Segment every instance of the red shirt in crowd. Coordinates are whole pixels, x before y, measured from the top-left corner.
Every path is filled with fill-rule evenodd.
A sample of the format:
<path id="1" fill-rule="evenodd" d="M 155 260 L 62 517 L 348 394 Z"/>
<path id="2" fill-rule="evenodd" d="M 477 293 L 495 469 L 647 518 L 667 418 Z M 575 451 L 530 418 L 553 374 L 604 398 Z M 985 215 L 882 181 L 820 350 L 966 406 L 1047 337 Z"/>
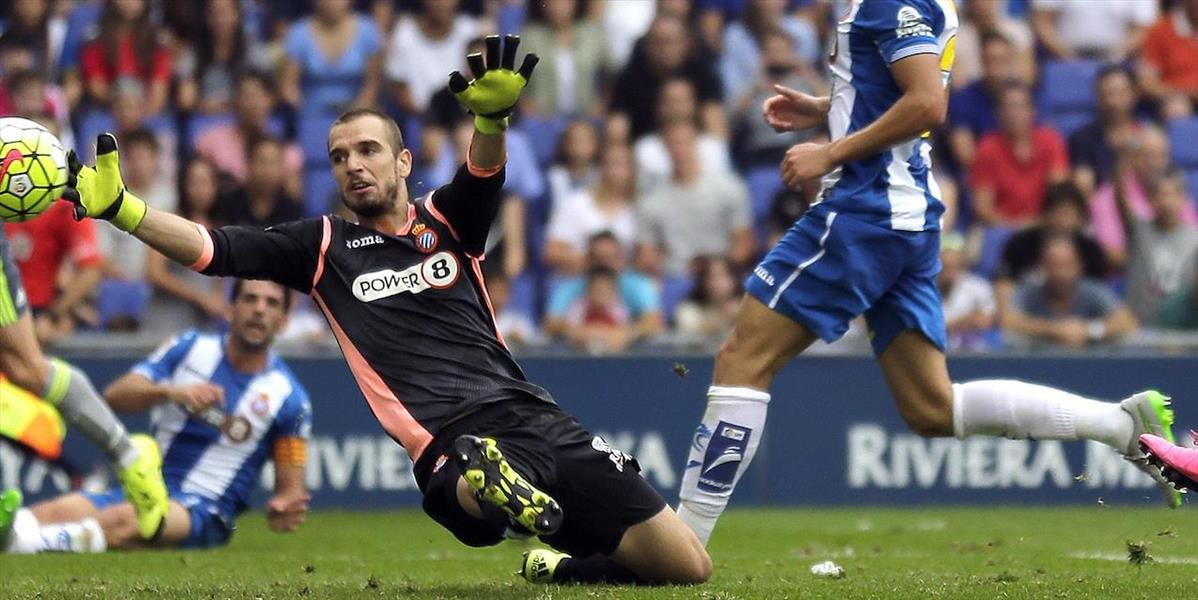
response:
<path id="1" fill-rule="evenodd" d="M 81 73 L 84 80 L 89 81 L 97 79 L 110 83 L 122 78 L 137 78 L 147 85 L 157 82 L 169 83 L 171 75 L 171 61 L 169 52 L 162 46 L 156 47 L 149 62 L 149 72 L 143 72 L 137 59 L 132 37 L 125 36 L 117 43 L 115 60 L 110 60 L 107 54 L 107 45 L 103 40 L 97 39 L 86 44 L 81 51 Z"/>
<path id="2" fill-rule="evenodd" d="M 56 285 L 61 267 L 68 258 L 78 268 L 97 266 L 103 261 L 97 242 L 94 223 L 90 218 L 78 222 L 73 219 L 72 204 L 65 202 L 56 202 L 40 216 L 24 223 L 5 223 L 6 231 L 13 259 L 18 269 L 31 307 L 35 309 L 48 309 L 56 298 Z"/>
<path id="3" fill-rule="evenodd" d="M 1190 93 L 1198 91 L 1198 39 L 1189 20 L 1185 15 L 1184 10 L 1175 10 L 1163 16 L 1147 30 L 1143 47 L 1143 58 L 1149 67 L 1156 71 L 1163 84 L 1173 90 Z"/>
<path id="4" fill-rule="evenodd" d="M 1025 221 L 1040 216 L 1044 194 L 1049 182 L 1055 177 L 1062 178 L 1068 174 L 1068 160 L 1065 141 L 1054 129 L 1044 126 L 1037 126 L 1032 135 L 1032 156 L 1025 162 L 1019 161 L 1009 140 L 999 132 L 993 132 L 982 137 L 978 144 L 970 180 L 973 190 L 988 189 L 994 191 L 996 208 L 1003 221 L 1016 222 Z"/>

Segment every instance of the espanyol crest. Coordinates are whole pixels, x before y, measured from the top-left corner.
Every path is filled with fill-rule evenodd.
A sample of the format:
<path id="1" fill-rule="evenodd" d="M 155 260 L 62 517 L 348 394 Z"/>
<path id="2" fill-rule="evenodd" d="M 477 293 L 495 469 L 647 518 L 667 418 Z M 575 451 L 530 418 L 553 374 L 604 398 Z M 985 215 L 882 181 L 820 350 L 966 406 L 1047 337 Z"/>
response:
<path id="1" fill-rule="evenodd" d="M 414 244 L 419 251 L 426 254 L 432 253 L 436 248 L 438 241 L 438 237 L 435 231 L 427 227 L 422 223 L 417 223 L 413 228 L 412 233 Z"/>

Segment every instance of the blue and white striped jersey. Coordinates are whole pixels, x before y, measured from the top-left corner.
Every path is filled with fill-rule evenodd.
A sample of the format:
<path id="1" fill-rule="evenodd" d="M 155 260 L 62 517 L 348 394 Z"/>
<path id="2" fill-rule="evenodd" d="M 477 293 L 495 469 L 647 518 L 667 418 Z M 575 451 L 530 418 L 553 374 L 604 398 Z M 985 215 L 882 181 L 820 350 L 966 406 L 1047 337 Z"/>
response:
<path id="1" fill-rule="evenodd" d="M 943 79 L 947 85 L 954 57 L 958 17 L 952 0 L 854 0 L 847 15 L 839 21 L 830 60 L 832 87 L 828 124 L 832 139 L 836 140 L 864 128 L 876 120 L 896 102 L 902 93 L 889 68 L 891 63 L 913 55 L 928 53 L 939 55 Z M 937 230 L 944 208 L 940 200 L 940 191 L 931 173 L 929 136 L 925 133 L 875 155 L 845 163 L 824 177 L 819 201 L 827 203 L 837 212 L 896 230 L 909 231 Z"/>
<path id="2" fill-rule="evenodd" d="M 225 391 L 225 424 L 219 428 L 191 415 L 174 403 L 155 406 L 150 415 L 153 432 L 163 451 L 163 474 L 169 491 L 195 494 L 210 499 L 219 506 L 224 516 L 230 519 L 245 509 L 252 487 L 258 479 L 262 467 L 277 440 L 288 438 L 309 438 L 311 428 L 311 409 L 307 393 L 282 360 L 272 353 L 264 371 L 257 373 L 241 373 L 234 370 L 225 356 L 223 336 L 190 330 L 168 341 L 146 359 L 135 366 L 132 371 L 160 384 L 183 385 L 211 382 Z"/>

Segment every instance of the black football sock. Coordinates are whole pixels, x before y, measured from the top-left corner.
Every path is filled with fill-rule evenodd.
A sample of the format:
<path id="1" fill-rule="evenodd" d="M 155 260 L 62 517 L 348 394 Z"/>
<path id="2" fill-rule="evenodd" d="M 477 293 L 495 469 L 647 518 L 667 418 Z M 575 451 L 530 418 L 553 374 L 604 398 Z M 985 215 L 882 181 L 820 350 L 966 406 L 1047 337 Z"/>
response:
<path id="1" fill-rule="evenodd" d="M 584 558 L 563 558 L 554 571 L 554 583 L 568 583 L 591 584 L 597 583 L 616 584 L 647 584 L 648 582 L 638 576 L 630 570 L 609 557 L 599 554 Z"/>

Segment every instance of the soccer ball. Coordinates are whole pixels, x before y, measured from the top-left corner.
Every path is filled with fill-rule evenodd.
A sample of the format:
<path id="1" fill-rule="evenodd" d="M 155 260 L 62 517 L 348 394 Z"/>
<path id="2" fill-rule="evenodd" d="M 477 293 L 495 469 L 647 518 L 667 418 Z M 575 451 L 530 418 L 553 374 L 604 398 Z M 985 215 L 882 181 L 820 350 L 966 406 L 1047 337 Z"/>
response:
<path id="1" fill-rule="evenodd" d="M 36 217 L 62 195 L 68 178 L 68 168 L 65 151 L 56 136 L 40 124 L 27 119 L 16 117 L 2 117 L 0 121 L 0 220 L 11 222 L 22 222 Z"/>

